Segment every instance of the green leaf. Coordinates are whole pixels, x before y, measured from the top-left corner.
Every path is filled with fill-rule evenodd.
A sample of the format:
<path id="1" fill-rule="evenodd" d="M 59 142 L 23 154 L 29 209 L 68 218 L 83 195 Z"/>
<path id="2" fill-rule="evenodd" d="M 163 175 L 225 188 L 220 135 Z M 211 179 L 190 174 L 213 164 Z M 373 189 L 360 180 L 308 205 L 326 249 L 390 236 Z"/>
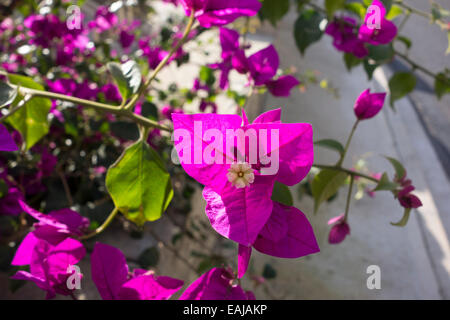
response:
<path id="1" fill-rule="evenodd" d="M 352 54 L 350 53 L 344 53 L 343 57 L 344 59 L 345 64 L 348 71 L 351 71 L 351 69 L 357 66 L 363 62 L 363 60 L 356 57 Z"/>
<path id="2" fill-rule="evenodd" d="M 381 64 L 389 62 L 393 59 L 394 55 L 394 51 L 391 43 L 387 45 L 382 45 L 376 46 L 372 45 L 368 45 L 369 55 L 368 57 L 376 62 L 376 63 Z"/>
<path id="3" fill-rule="evenodd" d="M 14 128 L 20 132 L 26 143 L 26 150 L 28 150 L 44 136 L 48 133 L 49 127 L 47 116 L 51 106 L 51 100 L 44 98 L 34 97 L 27 101 L 20 109 L 10 116 L 8 117 L 6 121 L 11 124 Z M 37 83 L 32 79 L 28 77 L 19 75 L 9 75 L 9 81 L 14 84 L 33 89 L 40 90 L 44 90 L 43 86 Z M 18 95 L 15 101 L 23 99 L 23 96 Z"/>
<path id="4" fill-rule="evenodd" d="M 214 84 L 216 79 L 215 80 L 214 72 L 211 68 L 204 66 L 202 66 L 200 70 L 199 76 L 200 80 L 210 86 Z"/>
<path id="5" fill-rule="evenodd" d="M 208 257 L 203 258 L 197 267 L 197 273 L 202 274 L 211 269 L 215 267 L 219 267 L 223 266 L 226 262 L 224 258 L 220 256 L 216 255 L 212 255 L 214 256 Z"/>
<path id="6" fill-rule="evenodd" d="M 363 19 L 364 19 L 367 10 L 366 9 L 364 5 L 358 2 L 351 2 L 353 3 L 349 3 L 345 4 L 345 9 L 350 11 L 354 13 Z"/>
<path id="7" fill-rule="evenodd" d="M 118 87 L 123 100 L 125 101 L 130 98 L 133 94 L 137 93 L 141 84 L 142 78 L 138 65 L 135 61 L 131 60 L 123 64 L 112 62 L 108 62 L 107 66 L 111 73 Z"/>
<path id="8" fill-rule="evenodd" d="M 10 104 L 13 102 L 17 95 L 17 88 L 15 88 L 3 82 L 0 82 L 0 108 L 1 108 Z"/>
<path id="9" fill-rule="evenodd" d="M 410 49 L 412 45 L 412 43 L 411 39 L 408 38 L 403 36 L 397 36 L 396 39 L 404 43 L 408 50 L 409 49 Z"/>
<path id="10" fill-rule="evenodd" d="M 391 8 L 393 0 L 382 0 L 381 1 L 384 5 L 387 13 L 388 12 L 389 12 Z M 372 2 L 371 0 L 370 2 Z"/>
<path id="11" fill-rule="evenodd" d="M 125 140 L 129 140 L 133 141 L 138 139 L 140 134 L 139 135 L 139 130 L 136 124 L 137 123 L 125 121 L 116 121 L 111 123 L 110 124 L 110 129 L 113 134 L 118 137 Z"/>
<path id="12" fill-rule="evenodd" d="M 317 211 L 321 203 L 327 200 L 337 192 L 339 188 L 343 185 L 348 175 L 347 173 L 336 170 L 327 169 L 321 171 L 313 179 L 311 187 L 314 200 L 314 212 L 318 212 Z"/>
<path id="13" fill-rule="evenodd" d="M 145 101 L 142 105 L 141 109 L 142 111 L 141 112 L 142 116 L 153 120 L 157 120 L 158 118 L 158 110 L 155 104 L 151 102 L 147 101 Z"/>
<path id="14" fill-rule="evenodd" d="M 380 191 L 385 190 L 392 191 L 397 189 L 398 186 L 399 185 L 389 180 L 387 173 L 383 173 L 383 174 L 376 187 L 373 191 Z"/>
<path id="15" fill-rule="evenodd" d="M 446 94 L 450 93 L 450 78 L 447 74 L 443 73 L 438 73 L 435 79 L 434 88 L 437 97 L 440 99 Z"/>
<path id="16" fill-rule="evenodd" d="M 320 28 L 320 24 L 324 17 L 318 12 L 313 10 L 305 10 L 300 13 L 295 23 L 294 28 L 294 37 L 298 48 L 301 54 L 303 55 L 307 47 L 313 43 L 319 41 L 323 33 L 323 32 Z"/>
<path id="17" fill-rule="evenodd" d="M 373 76 L 373 74 L 377 67 L 379 67 L 379 64 L 375 63 L 370 63 L 373 62 L 368 60 L 370 59 L 364 59 L 363 64 L 363 66 L 369 80 L 371 80 Z"/>
<path id="18" fill-rule="evenodd" d="M 385 158 L 391 163 L 394 168 L 396 175 L 398 178 L 402 178 L 406 175 L 406 171 L 403 165 L 397 160 L 395 158 L 389 157 L 386 156 Z"/>
<path id="19" fill-rule="evenodd" d="M 0 198 L 3 198 L 6 194 L 7 196 L 9 188 L 7 184 L 4 180 L 5 179 L 0 179 Z"/>
<path id="20" fill-rule="evenodd" d="M 385 17 L 386 19 L 391 20 L 395 19 L 395 18 L 403 13 L 403 9 L 399 6 L 394 4 L 395 5 L 392 5 L 389 11 Z"/>
<path id="21" fill-rule="evenodd" d="M 106 186 L 112 198 L 115 205 L 125 216 L 129 220 L 139 225 L 143 225 L 147 221 L 153 221 L 159 219 L 168 206 L 173 196 L 173 192 L 171 184 L 170 176 L 166 170 L 158 154 L 144 141 L 139 141 L 126 149 L 117 162 L 110 167 L 107 173 L 106 180 Z"/>
<path id="22" fill-rule="evenodd" d="M 344 8 L 346 0 L 325 0 L 325 8 L 329 17 L 332 17 L 333 15 L 336 11 Z"/>
<path id="23" fill-rule="evenodd" d="M 398 72 L 393 75 L 389 81 L 390 97 L 390 103 L 393 108 L 395 101 L 401 99 L 409 93 L 413 91 L 416 85 L 416 77 L 412 73 L 408 72 Z"/>
<path id="24" fill-rule="evenodd" d="M 264 19 L 268 19 L 273 26 L 276 26 L 277 22 L 283 18 L 285 14 L 289 11 L 290 4 L 290 0 L 264 0 L 261 8 L 259 12 L 260 16 Z"/>
<path id="25" fill-rule="evenodd" d="M 139 256 L 137 261 L 142 268 L 146 269 L 157 266 L 160 256 L 159 251 L 157 247 L 150 247 L 143 251 Z"/>
<path id="26" fill-rule="evenodd" d="M 404 213 L 400 221 L 399 221 L 395 223 L 391 222 L 391 225 L 400 227 L 404 227 L 407 223 L 408 222 L 411 210 L 411 208 L 405 208 Z"/>
<path id="27" fill-rule="evenodd" d="M 285 185 L 281 183 L 277 182 L 275 182 L 272 194 L 272 200 L 288 206 L 293 206 L 293 198 L 289 188 Z"/>
<path id="28" fill-rule="evenodd" d="M 344 148 L 342 144 L 338 141 L 331 139 L 325 139 L 321 140 L 314 142 L 314 145 L 321 147 L 324 147 L 336 151 L 341 155 L 343 154 L 344 150 Z"/>
<path id="29" fill-rule="evenodd" d="M 264 267 L 262 275 L 265 279 L 272 279 L 276 278 L 277 274 L 276 270 L 269 264 L 265 264 Z"/>

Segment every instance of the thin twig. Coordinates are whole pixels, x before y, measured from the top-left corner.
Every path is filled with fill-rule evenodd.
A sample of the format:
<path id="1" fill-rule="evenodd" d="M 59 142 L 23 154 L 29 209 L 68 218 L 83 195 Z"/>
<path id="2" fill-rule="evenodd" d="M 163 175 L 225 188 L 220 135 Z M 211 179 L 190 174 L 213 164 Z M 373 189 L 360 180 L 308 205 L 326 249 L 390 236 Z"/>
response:
<path id="1" fill-rule="evenodd" d="M 70 208 L 73 204 L 73 198 L 71 194 L 70 188 L 68 184 L 67 180 L 63 172 L 62 171 L 60 166 L 57 166 L 56 171 L 63 185 L 63 186 L 67 200 L 69 206 Z"/>

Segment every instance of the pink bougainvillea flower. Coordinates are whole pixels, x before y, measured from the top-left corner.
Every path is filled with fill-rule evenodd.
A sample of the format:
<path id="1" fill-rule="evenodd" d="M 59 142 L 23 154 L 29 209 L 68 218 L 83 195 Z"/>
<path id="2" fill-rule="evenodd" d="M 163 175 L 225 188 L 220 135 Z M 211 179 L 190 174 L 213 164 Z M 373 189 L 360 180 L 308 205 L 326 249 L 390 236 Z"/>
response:
<path id="1" fill-rule="evenodd" d="M 366 89 L 368 90 L 363 91 L 357 99 L 354 106 L 354 111 L 356 116 L 359 120 L 363 120 L 372 118 L 378 114 L 382 108 L 384 104 L 385 96 L 386 98 L 386 93 L 370 93 L 370 89 Z"/>
<path id="2" fill-rule="evenodd" d="M 328 240 L 330 244 L 338 244 L 342 242 L 346 237 L 346 236 L 350 234 L 350 228 L 344 218 L 344 214 L 342 214 L 342 215 L 334 217 L 328 221 L 328 224 L 333 226 L 330 231 Z"/>
<path id="3" fill-rule="evenodd" d="M 199 106 L 199 110 L 203 112 L 216 113 L 217 111 L 217 107 L 216 103 L 202 99 Z"/>
<path id="4" fill-rule="evenodd" d="M 71 95 L 75 92 L 77 87 L 77 83 L 73 79 L 69 79 L 61 78 L 63 79 L 58 79 L 53 81 L 47 80 L 47 86 L 48 84 L 50 90 L 56 93 L 64 94 L 67 95 Z"/>
<path id="5" fill-rule="evenodd" d="M 46 48 L 50 47 L 52 40 L 56 38 L 61 38 L 67 29 L 64 23 L 60 21 L 59 17 L 53 14 L 41 15 L 36 14 L 32 14 L 27 17 L 24 21 L 24 25 L 28 30 L 28 34 L 30 37 L 30 43 Z"/>
<path id="6" fill-rule="evenodd" d="M 113 102 L 119 102 L 119 104 L 122 100 L 122 98 L 119 91 L 117 86 L 114 84 L 105 84 L 101 89 L 101 91 L 104 95 L 106 99 L 107 100 Z"/>
<path id="7" fill-rule="evenodd" d="M 22 192 L 19 188 L 10 185 L 7 194 L 0 198 L 0 215 L 10 215 L 15 216 L 19 215 L 22 211 L 21 206 L 20 208 L 19 201 L 20 201 L 24 200 L 24 196 Z"/>
<path id="8" fill-rule="evenodd" d="M 102 32 L 107 31 L 111 29 L 118 24 L 118 18 L 116 14 L 109 11 L 109 9 L 105 6 L 100 6 L 97 10 L 95 15 L 95 19 L 94 20 L 89 22 L 87 26 L 91 29 L 95 29 L 98 32 Z"/>
<path id="9" fill-rule="evenodd" d="M 84 234 L 89 225 L 89 220 L 71 209 L 63 209 L 44 214 L 37 211 L 30 207 L 24 202 L 20 200 L 19 203 L 23 210 L 34 218 L 39 221 L 33 225 L 34 229 L 24 239 L 17 250 L 11 264 L 14 265 L 26 265 L 30 264 L 32 257 L 32 251 L 28 250 L 37 244 L 38 240 L 44 240 L 48 242 L 52 245 L 56 245 L 61 242 L 70 237 L 78 237 Z"/>
<path id="10" fill-rule="evenodd" d="M 253 245 L 256 250 L 269 255 L 282 258 L 297 258 L 320 251 L 312 228 L 305 215 L 298 209 L 294 207 L 284 205 L 274 201 L 272 214 L 266 224 L 258 235 L 257 239 Z"/>
<path id="11" fill-rule="evenodd" d="M 159 64 L 168 54 L 168 52 L 164 50 L 157 46 L 153 47 L 150 44 L 150 38 L 146 37 L 139 40 L 138 43 L 139 48 L 143 51 L 143 56 L 147 57 L 149 66 L 151 69 L 155 69 Z M 173 60 L 173 56 L 169 61 Z"/>
<path id="12" fill-rule="evenodd" d="M 255 85 L 261 85 L 272 79 L 275 75 L 279 66 L 279 57 L 277 51 L 273 45 L 269 45 L 269 46 L 255 53 L 248 58 L 248 63 L 249 67 L 250 75 L 253 80 Z"/>
<path id="13" fill-rule="evenodd" d="M 291 89 L 300 83 L 293 75 L 284 75 L 275 80 L 274 77 L 276 74 L 280 63 L 278 54 L 274 46 L 271 45 L 253 54 L 247 58 L 243 49 L 236 47 L 236 43 L 233 45 L 229 45 L 225 55 L 228 59 L 217 66 L 222 70 L 221 79 L 224 75 L 227 79 L 222 81 L 227 83 L 228 79 L 228 74 L 231 67 L 240 73 L 245 74 L 249 73 L 249 77 L 255 86 L 265 85 L 274 96 L 289 96 Z M 232 39 L 230 43 L 234 41 L 232 36 L 228 36 Z"/>
<path id="14" fill-rule="evenodd" d="M 416 196 L 411 193 L 411 192 L 415 190 L 415 188 L 412 184 L 412 180 L 407 178 L 407 174 L 406 170 L 403 177 L 395 177 L 394 181 L 400 184 L 402 188 L 398 193 L 396 197 L 397 197 L 401 205 L 405 208 L 417 208 L 422 206 L 423 205 L 420 199 Z"/>
<path id="15" fill-rule="evenodd" d="M 56 165 L 58 161 L 57 157 L 52 154 L 47 148 L 36 148 L 37 150 L 41 155 L 39 162 L 37 164 L 38 170 L 39 168 L 38 176 L 39 178 L 46 177 L 50 176 L 53 172 Z"/>
<path id="16" fill-rule="evenodd" d="M 379 27 L 369 27 L 368 23 L 373 13 L 367 13 L 365 17 L 364 24 L 362 24 L 359 30 L 359 34 L 358 38 L 363 41 L 369 43 L 373 45 L 380 45 L 389 43 L 396 37 L 397 33 L 397 28 L 395 24 L 385 18 L 386 10 L 382 2 L 378 0 L 374 0 L 371 5 L 379 7 L 380 15 L 380 23 Z"/>
<path id="17" fill-rule="evenodd" d="M 407 186 L 406 186 L 400 191 L 399 192 L 397 196 L 401 205 L 405 208 L 417 208 L 422 206 L 423 205 L 420 199 L 416 196 L 411 193 L 411 192 L 415 190 L 415 187 L 411 185 Z"/>
<path id="18" fill-rule="evenodd" d="M 10 152 L 19 150 L 18 149 L 18 148 L 14 141 L 14 140 L 7 129 L 3 124 L 0 124 L 0 151 L 5 151 Z"/>
<path id="19" fill-rule="evenodd" d="M 229 73 L 233 68 L 233 56 L 240 50 L 239 39 L 239 33 L 233 30 L 225 28 L 220 28 L 219 32 L 220 36 L 220 42 L 222 49 L 221 56 L 223 60 L 222 62 L 209 65 L 210 68 L 216 69 L 220 69 L 221 72 L 220 77 L 220 88 L 225 90 L 228 86 L 228 81 Z"/>
<path id="20" fill-rule="evenodd" d="M 34 246 L 26 248 L 31 251 L 30 272 L 23 271 L 19 271 L 11 278 L 17 280 L 27 280 L 35 282 L 40 289 L 47 291 L 47 299 L 53 298 L 56 294 L 69 295 L 73 292 L 68 288 L 66 283 L 69 276 L 68 267 L 75 265 L 84 257 L 86 250 L 80 242 L 72 238 L 68 238 L 56 245 L 51 244 L 45 240 L 37 239 Z"/>
<path id="21" fill-rule="evenodd" d="M 147 270 L 137 269 L 130 273 L 125 258 L 121 251 L 111 246 L 100 243 L 96 243 L 94 250 L 91 256 L 91 268 L 92 278 L 103 300 L 167 300 L 183 286 L 184 282 L 180 280 L 164 276 L 157 276 L 152 272 Z"/>
<path id="22" fill-rule="evenodd" d="M 220 28 L 219 31 L 220 42 L 222 50 L 221 56 L 224 60 L 230 57 L 231 56 L 240 48 L 239 39 L 240 36 L 238 32 L 234 30 L 226 28 Z"/>
<path id="23" fill-rule="evenodd" d="M 364 42 L 358 39 L 358 35 L 355 33 L 355 29 L 357 26 L 357 21 L 350 17 L 341 17 L 343 18 L 336 19 L 329 23 L 325 29 L 325 33 L 333 37 L 333 46 L 338 50 L 344 52 L 351 53 L 358 58 L 362 58 L 366 57 L 369 53 L 368 49 L 365 47 Z"/>
<path id="24" fill-rule="evenodd" d="M 189 115 L 172 114 L 175 132 L 174 136 L 175 146 L 183 168 L 193 178 L 205 186 L 203 196 L 207 202 L 206 213 L 214 229 L 221 235 L 246 246 L 252 245 L 255 241 L 257 236 L 271 216 L 273 205 L 271 197 L 273 187 L 275 180 L 288 185 L 294 185 L 300 182 L 310 170 L 313 160 L 312 128 L 310 124 L 300 123 L 280 123 L 280 110 L 274 110 L 262 115 L 249 124 L 244 112 L 243 118 L 237 115 L 199 114 Z M 237 145 L 231 150 L 227 150 L 227 141 L 223 137 L 236 132 L 255 136 L 260 154 L 259 161 L 250 161 L 252 153 L 239 138 Z M 238 162 L 239 158 L 251 165 L 253 177 L 249 175 L 249 170 L 233 172 L 246 178 L 246 188 L 237 188 L 229 174 L 232 163 Z M 212 137 L 205 136 L 201 133 L 207 131 L 220 138 L 211 145 Z M 210 160 L 193 158 L 203 154 L 211 155 Z M 271 132 L 278 133 L 278 141 L 271 140 Z M 264 148 L 264 144 L 268 138 L 272 142 Z M 266 164 L 261 163 L 261 159 L 265 159 Z"/>
<path id="25" fill-rule="evenodd" d="M 290 90 L 301 83 L 294 77 L 290 75 L 284 75 L 286 76 L 282 76 L 275 80 L 271 80 L 266 83 L 266 86 L 273 96 L 286 97 L 290 95 Z"/>
<path id="26" fill-rule="evenodd" d="M 249 295 L 237 284 L 232 283 L 235 279 L 232 271 L 222 268 L 213 268 L 201 276 L 190 285 L 183 293 L 178 300 L 248 300 L 255 297 L 251 292 Z"/>
<path id="27" fill-rule="evenodd" d="M 273 209 L 269 219 L 258 235 L 256 240 L 253 244 L 253 248 L 262 253 L 276 257 L 283 258 L 298 258 L 315 253 L 320 251 L 312 228 L 306 217 L 301 211 L 294 207 L 284 205 L 277 202 L 273 202 Z M 238 277 L 241 278 L 245 273 L 247 269 L 252 249 L 243 245 L 239 245 L 238 252 Z"/>
<path id="28" fill-rule="evenodd" d="M 261 7 L 261 3 L 257 0 L 179 0 L 185 11 L 187 16 L 190 16 L 193 10 L 197 19 L 202 27 L 209 28 L 212 26 L 222 26 L 230 23 L 242 16 L 255 16 Z"/>
<path id="29" fill-rule="evenodd" d="M 169 105 L 165 105 L 161 110 L 161 115 L 167 119 L 172 120 L 172 114 L 175 113 L 179 113 L 183 114 L 184 113 L 183 109 L 179 108 L 173 108 L 173 107 Z"/>
<path id="30" fill-rule="evenodd" d="M 163 2 L 168 3 L 170 3 L 174 5 L 174 6 L 178 6 L 180 0 L 163 0 Z"/>

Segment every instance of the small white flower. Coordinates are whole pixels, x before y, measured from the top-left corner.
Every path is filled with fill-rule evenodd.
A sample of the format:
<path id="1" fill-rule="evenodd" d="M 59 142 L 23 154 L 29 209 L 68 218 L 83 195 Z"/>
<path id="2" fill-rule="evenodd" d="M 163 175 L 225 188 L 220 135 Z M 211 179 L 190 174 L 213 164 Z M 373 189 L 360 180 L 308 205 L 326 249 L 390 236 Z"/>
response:
<path id="1" fill-rule="evenodd" d="M 249 164 L 245 162 L 239 162 L 237 163 L 233 163 L 228 170 L 227 177 L 230 182 L 237 188 L 244 188 L 248 186 L 254 182 L 254 175 L 253 170 Z"/>

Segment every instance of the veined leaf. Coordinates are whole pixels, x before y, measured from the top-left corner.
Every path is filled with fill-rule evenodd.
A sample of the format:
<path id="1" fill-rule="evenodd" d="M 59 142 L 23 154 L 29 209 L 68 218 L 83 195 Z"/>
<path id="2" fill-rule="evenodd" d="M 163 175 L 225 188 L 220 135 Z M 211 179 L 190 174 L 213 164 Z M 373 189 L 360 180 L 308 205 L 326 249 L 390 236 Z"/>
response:
<path id="1" fill-rule="evenodd" d="M 331 139 L 325 139 L 321 140 L 314 142 L 314 145 L 321 147 L 323 147 L 336 151 L 341 155 L 343 154 L 344 150 L 344 148 L 342 144 L 338 141 Z"/>
<path id="2" fill-rule="evenodd" d="M 142 78 L 138 65 L 135 61 L 131 60 L 123 64 L 120 64 L 113 62 L 108 63 L 107 65 L 118 87 L 123 100 L 125 101 L 138 91 L 141 84 Z"/>
<path id="3" fill-rule="evenodd" d="M 0 82 L 0 108 L 1 108 L 12 103 L 16 97 L 17 95 L 17 89 L 3 82 Z"/>
<path id="4" fill-rule="evenodd" d="M 126 149 L 118 161 L 109 168 L 106 178 L 106 185 L 115 205 L 125 216 L 129 220 L 139 225 L 143 225 L 147 221 L 153 221 L 159 219 L 168 206 L 173 196 L 173 192 L 169 173 L 166 170 L 162 161 L 157 153 L 144 141 L 139 141 Z"/>
<path id="5" fill-rule="evenodd" d="M 289 188 L 285 185 L 281 183 L 277 182 L 275 182 L 275 183 L 272 194 L 272 200 L 288 206 L 293 206 L 293 198 Z"/>
<path id="6" fill-rule="evenodd" d="M 294 36 L 297 46 L 299 50 L 302 55 L 304 54 L 307 47 L 313 43 L 319 41 L 323 33 L 323 32 L 320 28 L 320 23 L 322 22 L 323 18 L 321 14 L 313 10 L 303 10 L 300 14 L 295 23 L 294 28 Z"/>
<path id="7" fill-rule="evenodd" d="M 406 171 L 404 167 L 397 159 L 390 157 L 386 157 L 388 156 L 384 157 L 391 163 L 394 168 L 395 171 L 398 178 L 402 178 L 406 175 Z"/>
<path id="8" fill-rule="evenodd" d="M 376 187 L 374 190 L 375 191 L 380 191 L 385 190 L 392 191 L 397 189 L 398 186 L 399 185 L 389 180 L 387 173 L 383 173 L 383 174 Z"/>
<path id="9" fill-rule="evenodd" d="M 20 109 L 6 119 L 16 130 L 20 132 L 26 144 L 26 149 L 28 150 L 44 136 L 48 133 L 49 127 L 47 115 L 51 107 L 51 101 L 45 98 L 35 97 L 29 100 Z M 28 77 L 19 75 L 9 75 L 9 81 L 14 84 L 24 87 L 39 90 L 44 90 L 43 86 L 37 83 L 32 79 Z M 16 102 L 21 95 L 17 95 Z"/>
<path id="10" fill-rule="evenodd" d="M 391 107 L 393 107 L 395 101 L 401 99 L 409 93 L 413 91 L 416 85 L 417 79 L 412 73 L 408 72 L 398 72 L 393 75 L 389 81 L 390 101 Z"/>
<path id="11" fill-rule="evenodd" d="M 411 208 L 405 208 L 403 216 L 400 221 L 399 221 L 395 223 L 391 222 L 391 225 L 400 227 L 404 227 L 407 223 L 408 222 L 411 210 Z"/>
<path id="12" fill-rule="evenodd" d="M 343 185 L 348 175 L 347 173 L 336 170 L 327 169 L 323 170 L 314 177 L 311 188 L 313 196 L 315 202 L 314 206 L 314 210 L 316 213 L 321 203 L 327 200 L 337 192 L 339 188 Z"/>

